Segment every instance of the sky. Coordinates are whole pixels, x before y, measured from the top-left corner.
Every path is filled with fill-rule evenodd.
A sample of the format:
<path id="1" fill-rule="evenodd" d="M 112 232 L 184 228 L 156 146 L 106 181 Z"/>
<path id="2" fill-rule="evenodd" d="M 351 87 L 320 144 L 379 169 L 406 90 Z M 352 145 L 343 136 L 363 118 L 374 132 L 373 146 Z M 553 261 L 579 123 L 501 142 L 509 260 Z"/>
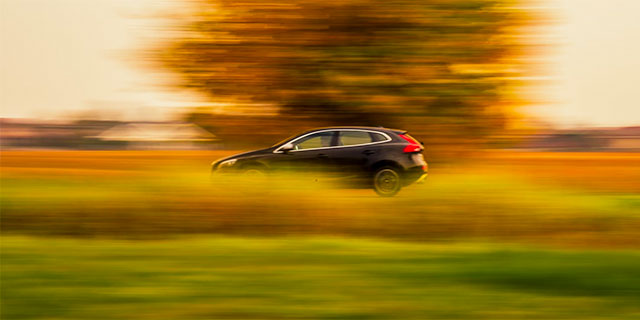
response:
<path id="1" fill-rule="evenodd" d="M 0 30 L 1 34 L 0 61 L 0 97 L 2 117 L 28 117 L 44 119 L 51 119 L 82 115 L 87 110 L 102 110 L 99 116 L 143 120 L 160 120 L 171 115 L 171 107 L 205 104 L 206 100 L 199 96 L 165 86 L 167 75 L 139 65 L 133 62 L 136 53 L 143 49 L 145 41 L 154 37 L 159 20 L 146 17 L 171 8 L 171 2 L 162 0 L 0 0 Z"/>
<path id="2" fill-rule="evenodd" d="M 102 117 L 143 120 L 160 120 L 171 116 L 179 106 L 192 106 L 217 103 L 197 94 L 167 86 L 167 75 L 135 64 L 130 60 L 145 42 L 154 37 L 159 20 L 139 17 L 157 12 L 163 12 L 177 5 L 173 0 L 0 0 L 0 117 L 25 117 L 45 119 L 65 118 L 85 113 L 89 110 L 100 110 Z M 557 22 L 548 29 L 550 42 L 555 44 L 546 55 L 549 81 L 536 91 L 544 103 L 526 108 L 526 112 L 561 127 L 588 126 L 623 126 L 640 125 L 640 97 L 637 78 L 640 73 L 640 29 L 640 0 L 546 0 Z"/>
<path id="3" fill-rule="evenodd" d="M 548 68 L 550 81 L 540 93 L 547 103 L 529 108 L 531 113 L 547 119 L 556 125 L 565 127 L 582 126 L 627 126 L 640 125 L 640 93 L 638 82 L 640 71 L 640 20 L 638 15 L 640 8 L 640 0 L 548 0 L 557 21 L 550 29 L 549 39 L 556 46 L 550 50 Z"/>

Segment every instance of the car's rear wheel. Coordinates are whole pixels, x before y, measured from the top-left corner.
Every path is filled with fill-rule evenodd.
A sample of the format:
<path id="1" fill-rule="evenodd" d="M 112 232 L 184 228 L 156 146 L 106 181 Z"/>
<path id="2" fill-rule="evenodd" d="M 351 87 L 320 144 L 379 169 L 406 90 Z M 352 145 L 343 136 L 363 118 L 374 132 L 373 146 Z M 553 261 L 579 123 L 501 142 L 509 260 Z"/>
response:
<path id="1" fill-rule="evenodd" d="M 373 179 L 373 187 L 376 193 L 381 196 L 389 197 L 393 196 L 399 192 L 401 188 L 401 181 L 400 176 L 397 169 L 389 166 L 385 166 L 376 170 Z"/>

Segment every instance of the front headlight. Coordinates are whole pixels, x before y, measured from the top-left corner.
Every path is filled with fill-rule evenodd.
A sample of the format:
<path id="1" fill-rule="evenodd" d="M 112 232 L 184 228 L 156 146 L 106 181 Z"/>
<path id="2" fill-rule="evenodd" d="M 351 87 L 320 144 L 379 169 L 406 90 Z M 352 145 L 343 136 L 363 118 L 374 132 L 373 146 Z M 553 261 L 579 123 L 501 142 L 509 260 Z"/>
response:
<path id="1" fill-rule="evenodd" d="M 224 161 L 219 164 L 218 168 L 229 167 L 234 165 L 237 161 L 237 159 L 232 159 Z"/>

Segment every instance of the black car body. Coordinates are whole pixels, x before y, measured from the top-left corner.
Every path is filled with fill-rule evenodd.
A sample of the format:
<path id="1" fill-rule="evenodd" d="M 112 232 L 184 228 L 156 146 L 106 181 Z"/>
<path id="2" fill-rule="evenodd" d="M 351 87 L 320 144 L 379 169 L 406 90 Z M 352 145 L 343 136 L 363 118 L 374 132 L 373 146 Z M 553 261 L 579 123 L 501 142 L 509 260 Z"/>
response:
<path id="1" fill-rule="evenodd" d="M 234 155 L 217 161 L 212 164 L 213 173 L 228 172 L 258 172 L 267 173 L 282 170 L 303 170 L 307 172 L 321 172 L 325 175 L 365 182 L 381 195 L 386 196 L 394 195 L 400 188 L 425 178 L 427 174 L 427 164 L 422 156 L 423 145 L 402 130 L 373 127 L 330 127 L 311 130 L 283 141 L 269 148 Z"/>

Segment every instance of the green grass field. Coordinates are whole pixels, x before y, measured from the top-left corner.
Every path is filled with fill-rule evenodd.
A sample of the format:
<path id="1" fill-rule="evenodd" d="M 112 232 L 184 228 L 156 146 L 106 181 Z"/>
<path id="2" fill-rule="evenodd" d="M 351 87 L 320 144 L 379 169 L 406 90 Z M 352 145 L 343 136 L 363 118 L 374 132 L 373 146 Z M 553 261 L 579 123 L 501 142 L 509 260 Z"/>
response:
<path id="1" fill-rule="evenodd" d="M 640 254 L 636 251 L 582 251 L 538 249 L 502 244 L 445 242 L 424 244 L 348 238 L 264 238 L 202 237 L 155 241 L 124 241 L 101 239 L 73 239 L 3 236 L 2 269 L 3 319 L 614 319 L 637 319 L 640 314 Z"/>
<path id="2" fill-rule="evenodd" d="M 1 277 L 2 319 L 640 319 L 640 179 L 640 156 L 631 154 L 501 154 L 470 163 L 433 164 L 426 184 L 407 187 L 395 198 L 378 198 L 371 190 L 339 189 L 327 182 L 310 182 L 295 175 L 286 176 L 265 188 L 253 186 L 249 181 L 210 181 L 207 165 L 224 152 L 1 152 Z"/>

